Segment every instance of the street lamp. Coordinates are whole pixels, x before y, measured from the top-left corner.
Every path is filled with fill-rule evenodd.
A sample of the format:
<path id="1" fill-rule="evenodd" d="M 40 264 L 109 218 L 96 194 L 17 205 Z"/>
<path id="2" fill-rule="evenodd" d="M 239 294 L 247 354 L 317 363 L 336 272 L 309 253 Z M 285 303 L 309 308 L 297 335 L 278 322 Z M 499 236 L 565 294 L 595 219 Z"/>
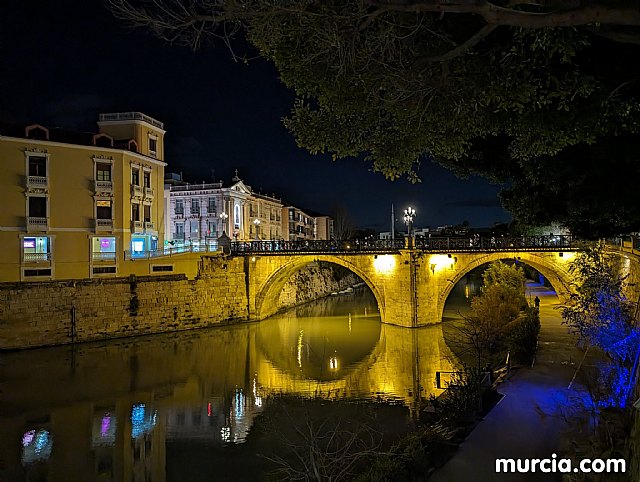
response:
<path id="1" fill-rule="evenodd" d="M 225 212 L 221 212 L 219 215 L 220 218 L 222 223 L 222 229 L 223 233 L 225 232 L 226 220 L 229 216 Z"/>
<path id="2" fill-rule="evenodd" d="M 259 233 L 260 220 L 256 218 L 253 222 L 256 228 L 256 239 L 260 240 Z"/>
<path id="3" fill-rule="evenodd" d="M 407 224 L 408 231 L 408 235 L 410 238 L 412 232 L 412 228 L 413 220 L 416 214 L 416 211 L 412 207 L 408 207 L 404 212 L 404 220 L 405 224 Z"/>

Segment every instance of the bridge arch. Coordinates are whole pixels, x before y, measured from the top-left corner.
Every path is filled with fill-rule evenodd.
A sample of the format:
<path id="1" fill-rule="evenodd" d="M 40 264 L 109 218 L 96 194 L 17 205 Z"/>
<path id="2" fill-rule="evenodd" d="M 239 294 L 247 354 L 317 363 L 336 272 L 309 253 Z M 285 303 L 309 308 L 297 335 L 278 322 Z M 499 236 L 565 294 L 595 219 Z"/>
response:
<path id="1" fill-rule="evenodd" d="M 295 273 L 310 263 L 322 261 L 342 266 L 357 275 L 369 288 L 375 297 L 382 319 L 384 319 L 385 307 L 385 297 L 369 274 L 358 266 L 345 257 L 335 256 L 337 255 L 313 254 L 315 255 L 294 256 L 290 257 L 287 261 L 272 272 L 267 277 L 257 288 L 255 296 L 255 319 L 263 319 L 277 312 L 279 295 L 285 284 L 291 277 Z"/>
<path id="2" fill-rule="evenodd" d="M 548 279 L 560 300 L 564 301 L 568 298 L 570 285 L 572 277 L 568 269 L 569 262 L 575 258 L 575 252 L 522 252 L 497 252 L 468 255 L 462 254 L 457 254 L 454 270 L 451 276 L 439 291 L 437 305 L 438 320 L 442 320 L 446 300 L 456 284 L 472 270 L 486 264 L 499 260 L 516 260 L 530 266 L 535 269 Z"/>

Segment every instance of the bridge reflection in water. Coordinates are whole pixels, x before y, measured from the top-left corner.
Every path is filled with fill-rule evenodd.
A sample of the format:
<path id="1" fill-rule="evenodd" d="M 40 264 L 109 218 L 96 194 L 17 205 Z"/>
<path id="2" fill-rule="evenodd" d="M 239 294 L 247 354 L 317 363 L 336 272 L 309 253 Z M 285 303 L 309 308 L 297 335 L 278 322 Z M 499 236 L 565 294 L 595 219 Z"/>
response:
<path id="1" fill-rule="evenodd" d="M 435 387 L 436 370 L 450 370 L 450 353 L 442 337 L 440 324 L 413 330 L 381 324 L 373 298 L 369 293 L 355 303 L 352 297 L 336 297 L 257 323 L 176 334 L 3 354 L 2 393 L 0 400 L 0 480 L 69 480 L 165 480 L 172 447 L 183 439 L 200 440 L 213 447 L 244 441 L 256 416 L 267 408 L 271 394 L 337 399 L 391 400 L 411 408 L 421 399 L 440 392 Z"/>

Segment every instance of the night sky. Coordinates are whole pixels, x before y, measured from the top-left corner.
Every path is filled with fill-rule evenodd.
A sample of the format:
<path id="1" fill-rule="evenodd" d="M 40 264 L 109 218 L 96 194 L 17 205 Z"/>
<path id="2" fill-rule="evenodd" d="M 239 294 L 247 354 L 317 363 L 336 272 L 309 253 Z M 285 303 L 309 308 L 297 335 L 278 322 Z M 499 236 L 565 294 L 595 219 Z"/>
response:
<path id="1" fill-rule="evenodd" d="M 360 160 L 331 161 L 330 156 L 312 155 L 296 146 L 294 139 L 280 122 L 292 106 L 293 94 L 280 82 L 274 66 L 260 58 L 246 64 L 234 63 L 224 45 L 209 45 L 196 52 L 184 47 L 171 46 L 142 30 L 130 30 L 122 26 L 98 0 L 10 1 L 0 8 L 0 121 L 27 123 L 37 122 L 49 127 L 97 132 L 97 116 L 99 112 L 141 111 L 165 123 L 166 171 L 183 172 L 185 179 L 192 182 L 210 181 L 212 169 L 217 180 L 222 179 L 228 186 L 236 168 L 243 180 L 255 190 L 271 194 L 299 207 L 327 213 L 339 204 L 345 208 L 356 225 L 383 231 L 389 229 L 391 202 L 396 205 L 396 217 L 401 219 L 401 210 L 410 205 L 417 209 L 416 227 L 456 224 L 468 219 L 472 226 L 488 226 L 497 221 L 506 221 L 511 218 L 500 206 L 497 194 L 499 187 L 476 177 L 462 180 L 435 164 L 424 163 L 419 172 L 422 183 L 414 185 L 403 179 L 391 183 Z"/>

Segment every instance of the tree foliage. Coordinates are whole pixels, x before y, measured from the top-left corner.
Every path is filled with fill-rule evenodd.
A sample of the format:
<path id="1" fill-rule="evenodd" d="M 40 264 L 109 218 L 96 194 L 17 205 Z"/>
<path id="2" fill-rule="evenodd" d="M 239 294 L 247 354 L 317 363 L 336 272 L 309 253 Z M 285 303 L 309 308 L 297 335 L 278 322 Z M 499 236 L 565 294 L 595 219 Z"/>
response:
<path id="1" fill-rule="evenodd" d="M 285 123 L 301 146 L 313 153 L 330 152 L 335 159 L 360 155 L 391 180 L 403 176 L 418 181 L 420 161 L 434 160 L 460 174 L 478 173 L 500 182 L 512 183 L 504 201 L 517 217 L 535 224 L 543 216 L 568 223 L 576 233 L 587 237 L 640 228 L 640 214 L 621 190 L 595 190 L 599 198 L 607 197 L 614 217 L 601 216 L 602 207 L 584 198 L 591 186 L 619 176 L 621 170 L 638 161 L 637 149 L 628 150 L 601 166 L 603 150 L 590 151 L 594 146 L 614 144 L 620 135 L 637 143 L 640 120 L 637 79 L 640 74 L 640 63 L 633 61 L 638 55 L 640 12 L 633 1 L 582 0 L 496 1 L 340 0 L 316 1 L 270 0 L 200 1 L 174 0 L 110 0 L 115 14 L 135 26 L 145 26 L 167 40 L 196 46 L 209 37 L 219 37 L 226 42 L 241 29 L 262 56 L 274 62 L 284 83 L 296 91 L 297 99 Z M 640 181 L 637 167 L 624 174 Z"/>
<path id="2" fill-rule="evenodd" d="M 633 324 L 633 306 L 624 295 L 625 276 L 621 274 L 619 259 L 607 251 L 604 242 L 599 242 L 586 247 L 585 251 L 579 253 L 570 266 L 570 270 L 577 280 L 574 285 L 568 304 L 562 308 L 562 317 L 573 332 L 577 333 L 583 342 L 601 349 L 621 365 L 633 363 L 640 341 L 640 334 Z"/>

